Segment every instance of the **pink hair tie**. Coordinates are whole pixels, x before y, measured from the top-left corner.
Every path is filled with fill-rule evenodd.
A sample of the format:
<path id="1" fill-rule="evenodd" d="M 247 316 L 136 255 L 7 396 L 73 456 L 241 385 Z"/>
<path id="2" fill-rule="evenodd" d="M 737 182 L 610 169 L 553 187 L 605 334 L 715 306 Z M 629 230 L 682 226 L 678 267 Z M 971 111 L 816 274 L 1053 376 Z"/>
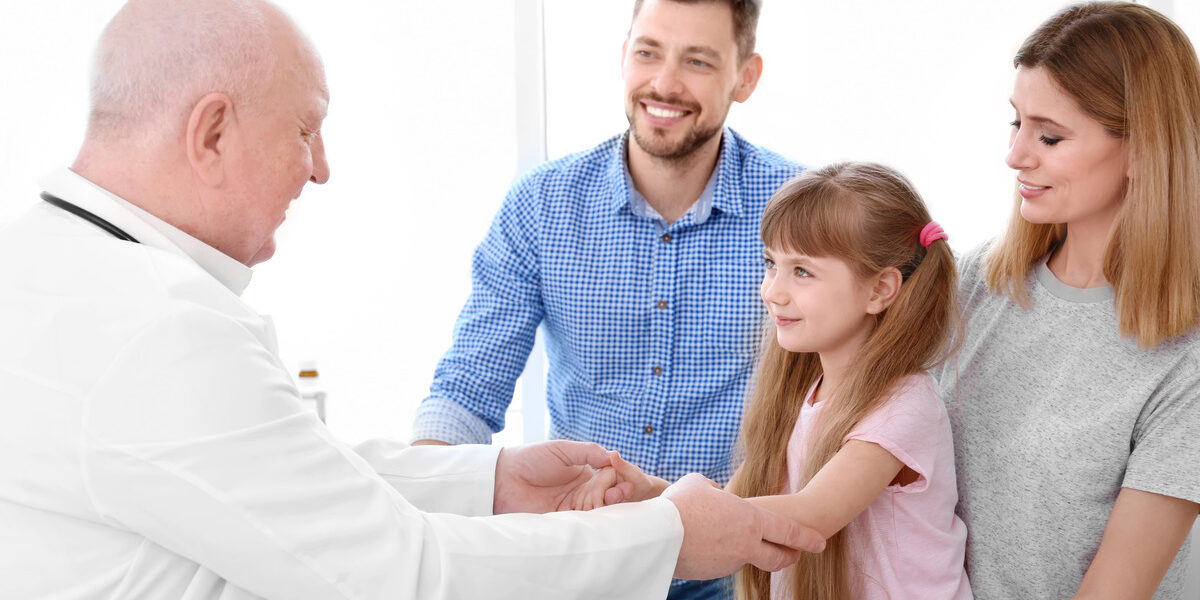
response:
<path id="1" fill-rule="evenodd" d="M 940 225 L 936 221 L 931 221 L 924 226 L 920 233 L 919 239 L 920 243 L 923 247 L 928 248 L 934 242 L 938 240 L 947 240 L 948 236 Z"/>

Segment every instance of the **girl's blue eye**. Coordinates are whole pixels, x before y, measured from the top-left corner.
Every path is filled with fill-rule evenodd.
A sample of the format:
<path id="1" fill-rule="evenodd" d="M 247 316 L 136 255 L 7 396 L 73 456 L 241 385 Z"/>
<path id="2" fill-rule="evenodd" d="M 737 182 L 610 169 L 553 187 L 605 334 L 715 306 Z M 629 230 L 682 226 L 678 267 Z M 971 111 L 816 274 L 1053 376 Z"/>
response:
<path id="1" fill-rule="evenodd" d="M 774 269 L 776 265 L 773 260 L 767 257 L 763 257 L 763 262 L 766 269 Z"/>
<path id="2" fill-rule="evenodd" d="M 813 276 L 807 270 L 801 267 L 796 267 L 795 272 L 796 276 L 803 278 Z"/>

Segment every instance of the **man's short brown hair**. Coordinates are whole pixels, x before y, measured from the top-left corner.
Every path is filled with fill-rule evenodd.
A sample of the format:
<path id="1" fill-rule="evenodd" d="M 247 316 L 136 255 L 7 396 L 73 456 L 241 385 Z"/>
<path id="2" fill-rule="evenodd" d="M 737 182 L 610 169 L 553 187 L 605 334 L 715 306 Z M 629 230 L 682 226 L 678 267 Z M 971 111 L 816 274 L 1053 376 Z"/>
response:
<path id="1" fill-rule="evenodd" d="M 705 2 L 723 2 L 729 6 L 733 15 L 733 29 L 736 42 L 738 47 L 739 61 L 745 60 L 754 53 L 756 38 L 756 30 L 761 7 L 761 0 L 663 0 L 688 4 L 695 4 Z M 645 0 L 635 0 L 632 18 L 636 19 Z"/>

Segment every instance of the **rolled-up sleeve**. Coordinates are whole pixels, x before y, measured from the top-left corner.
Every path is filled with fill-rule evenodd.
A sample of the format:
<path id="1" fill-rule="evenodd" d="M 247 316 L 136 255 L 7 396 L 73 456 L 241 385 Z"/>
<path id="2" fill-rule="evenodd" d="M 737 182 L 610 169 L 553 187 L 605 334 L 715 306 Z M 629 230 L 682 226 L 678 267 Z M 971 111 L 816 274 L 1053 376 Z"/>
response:
<path id="1" fill-rule="evenodd" d="M 535 341 L 536 331 L 544 316 L 538 267 L 539 259 L 537 239 L 539 227 L 540 194 L 538 190 L 539 172 L 535 171 L 517 183 L 510 191 L 473 257 L 471 293 L 454 326 L 452 345 L 438 362 L 428 397 L 419 409 L 412 430 L 412 440 L 434 439 L 451 443 L 489 443 L 491 434 L 503 430 L 505 413 L 512 399 L 515 383 L 522 373 Z"/>

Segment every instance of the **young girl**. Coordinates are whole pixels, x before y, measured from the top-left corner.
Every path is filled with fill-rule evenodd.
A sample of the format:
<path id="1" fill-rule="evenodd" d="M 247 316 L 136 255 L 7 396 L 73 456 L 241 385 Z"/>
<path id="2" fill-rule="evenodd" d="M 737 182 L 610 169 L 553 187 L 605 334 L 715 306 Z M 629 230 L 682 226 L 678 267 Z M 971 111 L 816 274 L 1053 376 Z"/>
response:
<path id="1" fill-rule="evenodd" d="M 804 173 L 780 187 L 765 210 L 761 227 L 766 269 L 760 292 L 772 321 L 742 431 L 746 457 L 729 489 L 766 509 L 789 516 L 827 537 L 825 552 L 804 555 L 795 566 L 774 574 L 747 566 L 738 582 L 739 598 L 940 600 L 972 598 L 964 566 L 966 527 L 954 513 L 958 497 L 950 424 L 926 370 L 945 359 L 956 318 L 956 271 L 946 237 L 908 181 L 890 168 L 868 163 L 842 163 Z M 657 494 L 667 485 L 614 456 L 609 479 L 580 497 L 579 509 Z"/>
<path id="2" fill-rule="evenodd" d="M 808 171 L 784 185 L 769 202 L 762 224 L 766 269 L 760 292 L 771 318 L 770 329 L 742 432 L 746 458 L 730 484 L 731 490 L 772 511 L 787 515 L 822 532 L 828 539 L 825 553 L 805 555 L 795 566 L 773 575 L 749 566 L 740 575 L 738 589 L 740 598 L 869 599 L 955 599 L 972 597 L 964 568 L 966 528 L 954 512 L 957 496 L 951 433 L 946 413 L 925 370 L 945 359 L 955 317 L 956 268 L 945 237 L 906 178 L 889 168 L 867 163 L 844 163 Z"/>

